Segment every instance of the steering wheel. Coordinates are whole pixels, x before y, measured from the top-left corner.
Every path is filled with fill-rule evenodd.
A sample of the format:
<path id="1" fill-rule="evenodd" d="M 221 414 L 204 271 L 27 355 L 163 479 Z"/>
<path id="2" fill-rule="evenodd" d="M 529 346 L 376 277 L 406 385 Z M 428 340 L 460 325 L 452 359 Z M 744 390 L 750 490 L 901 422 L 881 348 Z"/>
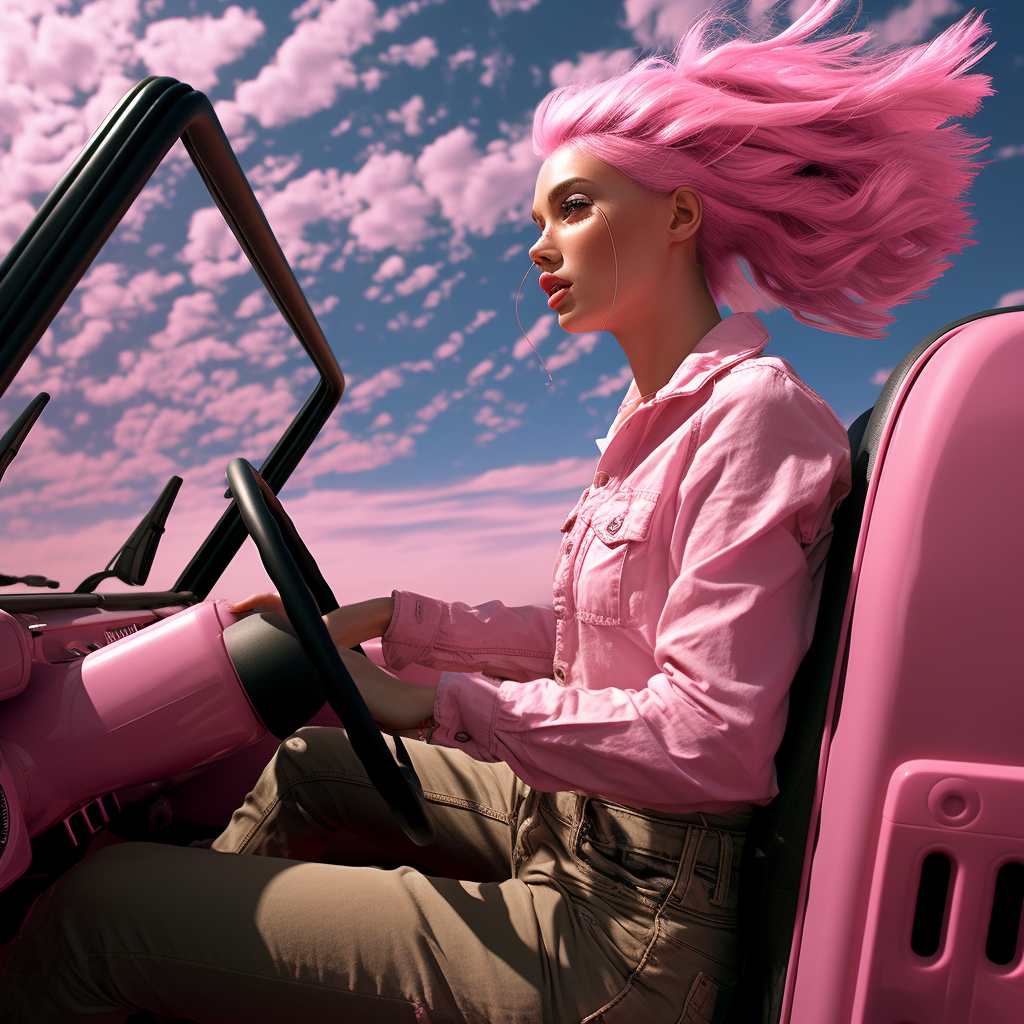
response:
<path id="1" fill-rule="evenodd" d="M 371 780 L 410 839 L 422 846 L 434 842 L 436 831 L 421 796 L 422 788 L 400 737 L 394 736 L 398 761 L 391 754 L 336 647 L 321 616 L 340 606 L 279 500 L 256 469 L 244 459 L 236 458 L 226 467 L 229 487 L 248 533 L 254 541 L 266 571 L 277 588 L 301 648 L 315 670 L 327 700 L 344 725 L 353 748 Z"/>

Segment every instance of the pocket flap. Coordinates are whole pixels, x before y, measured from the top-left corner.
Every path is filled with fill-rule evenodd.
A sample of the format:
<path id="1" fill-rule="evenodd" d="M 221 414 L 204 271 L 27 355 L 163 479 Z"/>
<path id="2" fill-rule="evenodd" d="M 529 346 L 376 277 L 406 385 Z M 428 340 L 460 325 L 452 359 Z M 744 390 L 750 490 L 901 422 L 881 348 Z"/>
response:
<path id="1" fill-rule="evenodd" d="M 602 542 L 611 547 L 624 542 L 645 540 L 648 534 L 657 502 L 658 493 L 645 491 L 643 492 L 621 492 L 610 497 L 609 501 L 593 512 L 592 523 L 595 532 Z"/>

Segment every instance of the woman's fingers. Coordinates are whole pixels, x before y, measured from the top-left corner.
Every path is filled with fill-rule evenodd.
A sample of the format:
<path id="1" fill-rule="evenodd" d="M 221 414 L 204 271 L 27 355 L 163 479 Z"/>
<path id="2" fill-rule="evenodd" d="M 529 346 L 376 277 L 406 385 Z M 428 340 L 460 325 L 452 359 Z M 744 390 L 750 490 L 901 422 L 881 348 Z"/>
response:
<path id="1" fill-rule="evenodd" d="M 276 592 L 252 595 L 230 606 L 229 611 L 234 614 L 241 614 L 262 606 L 266 611 L 284 615 L 284 607 L 280 597 Z"/>

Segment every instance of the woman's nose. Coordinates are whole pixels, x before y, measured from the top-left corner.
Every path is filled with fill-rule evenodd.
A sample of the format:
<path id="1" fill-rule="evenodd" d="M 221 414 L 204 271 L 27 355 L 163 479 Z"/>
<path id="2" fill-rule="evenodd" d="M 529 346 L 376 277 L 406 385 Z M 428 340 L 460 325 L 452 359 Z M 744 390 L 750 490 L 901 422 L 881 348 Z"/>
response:
<path id="1" fill-rule="evenodd" d="M 546 266 L 556 263 L 560 260 L 560 254 L 557 249 L 552 243 L 546 232 L 531 247 L 528 254 L 531 260 L 538 265 L 542 264 Z"/>

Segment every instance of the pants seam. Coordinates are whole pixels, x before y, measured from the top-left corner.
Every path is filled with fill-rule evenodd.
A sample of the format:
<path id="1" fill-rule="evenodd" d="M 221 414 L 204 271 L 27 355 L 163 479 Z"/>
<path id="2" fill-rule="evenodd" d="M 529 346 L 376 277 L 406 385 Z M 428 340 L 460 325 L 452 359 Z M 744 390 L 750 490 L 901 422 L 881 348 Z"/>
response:
<path id="1" fill-rule="evenodd" d="M 261 813 L 259 818 L 241 840 L 236 851 L 240 853 L 251 840 L 273 810 L 279 805 L 284 794 L 296 786 L 313 781 L 333 780 L 362 786 L 371 789 L 376 787 L 365 777 L 336 772 L 306 773 L 289 780 L 286 784 L 278 789 L 273 799 Z M 509 826 L 513 825 L 511 816 L 482 804 L 449 794 L 423 791 L 424 799 L 434 803 L 461 808 L 485 816 Z"/>
<path id="2" fill-rule="evenodd" d="M 655 914 L 651 937 L 637 965 L 618 992 L 601 1007 L 583 1019 L 582 1024 L 595 1024 L 602 1020 L 602 1015 L 616 1006 L 627 996 L 651 957 L 654 948 L 660 936 L 662 918 L 669 905 L 669 901 L 678 887 L 685 868 L 688 886 L 700 841 L 698 834 L 701 830 L 690 826 L 672 886 Z"/>
<path id="3" fill-rule="evenodd" d="M 511 824 L 511 817 L 505 813 L 472 800 L 446 793 L 423 790 L 423 797 L 436 803 L 442 803 L 475 811 L 505 824 Z M 316 772 L 304 774 L 288 780 L 285 786 L 279 790 L 279 795 L 300 784 L 312 781 L 332 780 L 355 784 L 371 789 L 376 787 L 364 776 L 338 772 Z"/>

